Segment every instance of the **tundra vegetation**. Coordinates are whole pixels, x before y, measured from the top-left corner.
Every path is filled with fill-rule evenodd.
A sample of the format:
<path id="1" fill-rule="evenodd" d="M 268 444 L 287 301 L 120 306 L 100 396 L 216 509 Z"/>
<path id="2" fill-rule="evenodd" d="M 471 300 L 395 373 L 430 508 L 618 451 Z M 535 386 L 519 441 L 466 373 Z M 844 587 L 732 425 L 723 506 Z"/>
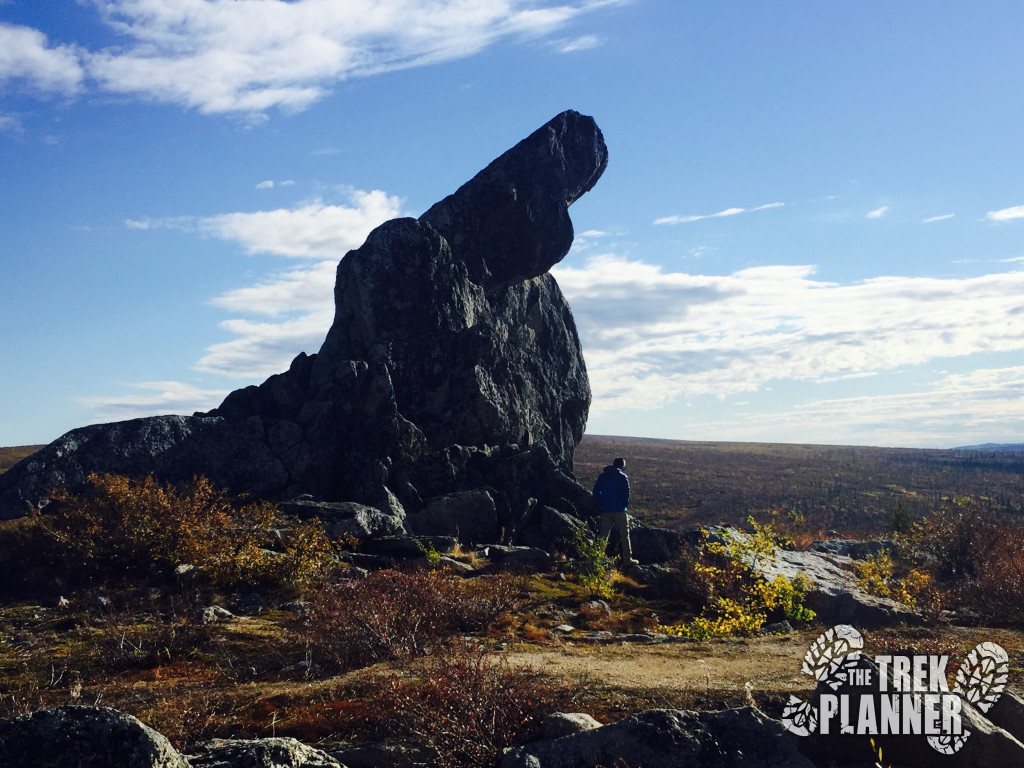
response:
<path id="1" fill-rule="evenodd" d="M 668 589 L 644 585 L 620 573 L 603 547 L 585 538 L 563 543 L 552 568 L 536 574 L 494 571 L 476 552 L 456 550 L 453 558 L 475 568 L 468 578 L 429 552 L 410 566 L 363 572 L 346 560 L 357 541 L 330 541 L 316 521 L 295 522 L 267 503 L 230 497 L 202 478 L 181 486 L 113 475 L 95 475 L 83 494 L 57 493 L 46 511 L 0 524 L 0 718 L 68 703 L 103 704 L 134 714 L 184 750 L 210 737 L 288 736 L 322 747 L 396 737 L 423 750 L 435 765 L 493 766 L 505 748 L 534 736 L 546 714 L 556 711 L 585 711 L 605 721 L 648 707 L 708 708 L 755 702 L 772 715 L 794 689 L 786 683 L 755 690 L 711 677 L 672 692 L 663 686 L 625 686 L 582 675 L 559 674 L 535 662 L 589 631 L 678 635 L 695 640 L 701 657 L 747 653 L 765 624 L 785 618 L 810 636 L 817 631 L 801 578 L 765 580 L 755 569 L 758 559 L 826 537 L 887 538 L 893 545 L 855 566 L 862 588 L 916 606 L 930 625 L 923 628 L 878 630 L 869 639 L 876 652 L 960 653 L 973 642 L 957 624 L 997 627 L 1019 674 L 1024 620 L 1024 525 L 1008 494 L 994 492 L 1001 476 L 1013 488 L 1013 457 L 971 458 L 933 490 L 909 489 L 955 459 L 953 454 L 885 460 L 862 453 L 862 464 L 831 474 L 849 496 L 877 506 L 862 521 L 850 510 L 828 513 L 821 498 L 797 506 L 779 506 L 767 479 L 782 460 L 765 447 L 747 448 L 765 458 L 740 473 L 736 447 L 722 449 L 698 472 L 681 444 L 676 470 L 656 475 L 674 488 L 663 492 L 640 458 L 630 463 L 639 505 L 665 524 L 692 528 L 696 506 L 673 510 L 655 500 L 695 491 L 689 478 L 721 475 L 722 488 L 748 490 L 752 501 L 714 516 L 746 530 L 745 537 L 724 537 L 707 528 L 671 562 Z M 786 478 L 826 477 L 835 453 L 783 446 L 779 455 L 805 450 L 799 471 L 771 481 L 782 488 Z M 584 440 L 576 472 L 585 477 L 588 442 L 606 456 L 617 448 Z M 910 467 L 899 492 L 876 484 Z M 590 647 L 593 665 L 627 651 Z M 874 466 L 855 489 L 853 479 L 858 466 Z M 669 467 L 667 446 L 651 461 Z M 783 680 L 798 672 L 786 657 Z M 842 520 L 857 520 L 850 528 L 826 528 Z M 634 649 L 627 662 L 637 666 L 643 650 Z M 795 656 L 807 645 L 795 637 Z"/>

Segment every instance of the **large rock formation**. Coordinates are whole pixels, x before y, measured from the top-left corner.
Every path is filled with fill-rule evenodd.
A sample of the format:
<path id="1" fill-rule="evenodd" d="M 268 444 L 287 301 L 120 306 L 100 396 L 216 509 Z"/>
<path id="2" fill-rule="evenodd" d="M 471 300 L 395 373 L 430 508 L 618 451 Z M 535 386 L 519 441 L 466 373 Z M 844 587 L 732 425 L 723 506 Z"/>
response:
<path id="1" fill-rule="evenodd" d="M 377 228 L 339 263 L 335 289 L 336 317 L 318 354 L 297 356 L 287 371 L 229 395 L 216 410 L 188 417 L 156 417 L 76 429 L 0 476 L 0 518 L 10 518 L 46 504 L 48 490 L 57 485 L 80 487 L 89 472 L 149 474 L 175 482 L 202 473 L 229 490 L 277 500 L 308 494 L 317 499 L 362 503 L 396 516 L 423 508 L 430 498 L 487 486 L 493 493 L 497 528 L 513 529 L 521 519 L 546 505 L 565 509 L 586 502 L 586 495 L 571 479 L 573 450 L 582 436 L 590 401 L 589 384 L 572 315 L 549 269 L 566 255 L 574 235 L 567 207 L 593 186 L 605 168 L 608 151 L 593 119 L 568 110 L 549 121 L 419 218 L 394 219 Z"/>

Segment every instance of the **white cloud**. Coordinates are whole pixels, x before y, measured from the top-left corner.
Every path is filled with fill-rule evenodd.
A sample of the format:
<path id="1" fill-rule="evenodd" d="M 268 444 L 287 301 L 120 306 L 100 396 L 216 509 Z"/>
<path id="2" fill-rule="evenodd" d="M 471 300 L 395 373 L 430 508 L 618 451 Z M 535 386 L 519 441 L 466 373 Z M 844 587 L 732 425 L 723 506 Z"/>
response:
<path id="1" fill-rule="evenodd" d="M 0 26 L 0 78 L 20 77 L 39 89 L 67 93 L 78 91 L 86 75 L 100 90 L 194 108 L 203 113 L 241 113 L 260 118 L 269 109 L 302 110 L 326 95 L 334 84 L 348 79 L 470 56 L 505 36 L 527 37 L 550 34 L 573 18 L 609 2 L 578 1 L 573 4 L 553 4 L 548 0 L 243 0 L 93 0 L 101 19 L 120 37 L 117 45 L 94 51 L 75 46 L 48 47 L 44 34 L 25 27 Z M 595 44 L 588 35 L 565 44 L 578 50 Z"/>
<path id="2" fill-rule="evenodd" d="M 359 246 L 374 227 L 399 215 L 401 200 L 380 190 L 366 191 L 356 190 L 349 193 L 350 206 L 327 204 L 319 199 L 295 208 L 264 211 L 227 213 L 204 218 L 192 217 L 174 217 L 155 219 L 125 220 L 127 228 L 141 230 L 170 229 L 201 233 L 219 239 L 237 242 L 248 254 L 260 253 L 308 258 L 331 258 L 337 260 L 349 250 Z"/>
<path id="3" fill-rule="evenodd" d="M 601 46 L 604 42 L 603 38 L 595 35 L 586 35 L 574 39 L 555 41 L 555 47 L 559 53 L 569 53 L 578 51 L 592 49 Z"/>
<path id="4" fill-rule="evenodd" d="M 73 46 L 64 45 L 50 46 L 44 34 L 31 28 L 0 23 L 0 83 L 11 80 L 23 82 L 30 88 L 45 92 L 54 92 L 65 95 L 73 95 L 81 89 L 83 78 L 83 71 L 78 59 L 78 50 Z"/>
<path id="5" fill-rule="evenodd" d="M 818 400 L 777 412 L 738 419 L 721 420 L 701 425 L 701 432 L 695 439 L 711 436 L 717 440 L 856 443 L 879 445 L 925 445 L 949 447 L 988 441 L 1018 442 L 1024 427 L 1024 367 L 979 369 L 965 374 L 945 374 L 919 391 Z"/>
<path id="6" fill-rule="evenodd" d="M 264 281 L 253 285 L 228 291 L 212 300 L 211 304 L 236 313 L 263 315 L 273 317 L 291 314 L 298 311 L 329 315 L 333 310 L 333 287 L 338 260 L 324 260 L 311 266 L 273 275 Z M 321 329 L 321 333 L 326 333 L 327 325 Z"/>
<path id="7" fill-rule="evenodd" d="M 672 225 L 682 223 L 689 223 L 711 218 L 717 218 L 728 217 L 744 213 L 758 211 L 775 208 L 783 207 L 785 204 L 780 201 L 749 208 L 733 207 L 725 209 L 716 213 L 696 215 L 676 215 L 658 218 L 653 223 L 657 225 L 664 224 Z"/>
<path id="8" fill-rule="evenodd" d="M 271 275 L 254 284 L 229 291 L 212 299 L 211 303 L 236 315 L 219 326 L 236 338 L 209 347 L 195 365 L 196 370 L 244 379 L 257 379 L 285 369 L 299 351 L 313 352 L 320 346 L 333 319 L 333 288 L 337 263 L 346 252 L 361 245 L 374 227 L 400 214 L 400 199 L 378 190 L 349 193 L 350 205 L 328 205 L 319 200 L 290 209 L 229 213 L 205 218 L 179 217 L 125 221 L 127 227 L 140 230 L 175 229 L 211 236 L 236 243 L 246 252 L 315 260 L 312 264 Z M 257 322 L 251 316 L 266 318 Z"/>
<path id="9" fill-rule="evenodd" d="M 986 214 L 986 218 L 993 221 L 1007 221 L 1017 219 L 1024 218 L 1024 205 L 1007 208 L 995 211 L 991 211 Z"/>
<path id="10" fill-rule="evenodd" d="M 943 215 L 938 215 L 923 219 L 921 223 L 929 223 L 947 220 L 954 218 L 954 214 L 947 214 Z"/>
<path id="11" fill-rule="evenodd" d="M 144 231 L 162 229 L 177 229 L 185 231 L 195 231 L 197 219 L 193 217 L 166 217 L 158 219 L 140 219 L 142 220 L 128 219 L 125 220 L 125 226 L 130 229 L 140 230 Z"/>
<path id="12" fill-rule="evenodd" d="M 890 210 L 889 206 L 882 206 L 878 208 L 873 210 L 866 214 L 866 219 L 878 219 L 882 217 Z"/>
<path id="13" fill-rule="evenodd" d="M 246 213 L 228 213 L 199 220 L 200 230 L 219 239 L 237 241 L 247 253 L 265 253 L 295 257 L 332 258 L 339 259 L 345 252 L 360 245 L 375 226 L 399 215 L 401 200 L 378 190 L 368 192 L 358 191 L 351 193 L 352 206 L 328 205 L 318 200 L 298 208 Z"/>
<path id="14" fill-rule="evenodd" d="M 163 414 L 190 414 L 196 411 L 208 410 L 218 405 L 231 390 L 205 390 L 186 383 L 174 381 L 156 381 L 139 383 L 132 386 L 145 392 L 144 394 L 82 398 L 82 403 L 93 410 L 97 421 L 116 421 L 139 417 Z"/>
<path id="15" fill-rule="evenodd" d="M 317 306 L 306 310 L 298 317 L 276 322 L 255 322 L 243 319 L 227 320 L 220 324 L 223 329 L 235 334 L 237 338 L 230 341 L 210 346 L 195 365 L 196 370 L 237 378 L 258 380 L 285 370 L 292 359 L 301 351 L 314 352 L 320 347 L 333 318 L 333 303 L 317 302 Z M 328 286 L 327 297 L 332 295 Z"/>
<path id="16" fill-rule="evenodd" d="M 272 189 L 276 187 L 287 187 L 294 186 L 296 182 L 293 180 L 284 180 L 277 182 L 273 180 L 265 180 L 255 184 L 255 189 L 258 190 Z"/>
<path id="17" fill-rule="evenodd" d="M 595 395 L 594 412 L 639 408 L 656 408 L 677 399 L 702 395 L 722 396 L 766 388 L 774 379 L 813 382 L 894 370 L 905 365 L 984 352 L 1024 351 L 1024 272 L 1009 272 L 962 279 L 882 277 L 846 284 L 815 280 L 813 266 L 764 266 L 723 276 L 665 272 L 661 267 L 612 255 L 591 258 L 582 268 L 557 267 L 553 271 L 571 305 L 580 332 Z"/>

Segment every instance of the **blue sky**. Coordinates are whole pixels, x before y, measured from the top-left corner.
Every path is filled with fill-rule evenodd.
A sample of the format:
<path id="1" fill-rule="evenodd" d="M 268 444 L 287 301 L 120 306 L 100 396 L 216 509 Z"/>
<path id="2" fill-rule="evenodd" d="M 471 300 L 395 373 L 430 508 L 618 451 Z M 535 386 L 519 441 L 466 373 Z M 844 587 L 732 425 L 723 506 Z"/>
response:
<path id="1" fill-rule="evenodd" d="M 0 0 L 0 445 L 42 443 L 83 424 L 214 407 L 227 392 L 284 369 L 295 353 L 317 351 L 331 320 L 334 266 L 375 224 L 398 215 L 418 215 L 532 130 L 567 107 L 594 116 L 605 133 L 611 160 L 602 181 L 572 208 L 577 243 L 555 273 L 575 312 L 595 393 L 588 432 L 665 438 L 938 447 L 1024 440 L 1024 50 L 1024 5 L 1017 2 L 686 2 L 663 0 Z"/>

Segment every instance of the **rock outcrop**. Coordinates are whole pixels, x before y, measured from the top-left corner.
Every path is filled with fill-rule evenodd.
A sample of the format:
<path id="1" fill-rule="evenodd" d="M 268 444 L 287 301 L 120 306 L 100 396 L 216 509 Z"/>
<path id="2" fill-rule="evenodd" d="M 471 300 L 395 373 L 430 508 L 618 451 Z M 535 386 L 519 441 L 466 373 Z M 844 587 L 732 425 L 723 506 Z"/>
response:
<path id="1" fill-rule="evenodd" d="M 902 624 L 917 625 L 922 622 L 920 615 L 910 607 L 895 600 L 870 594 L 858 586 L 852 557 L 810 549 L 806 551 L 779 551 L 775 559 L 766 561 L 758 567 L 769 581 L 782 574 L 791 580 L 801 573 L 812 581 L 805 602 L 816 613 L 818 621 L 828 624 L 848 623 L 859 627 L 871 629 Z"/>
<path id="2" fill-rule="evenodd" d="M 165 737 L 131 715 L 113 709 L 87 706 L 65 706 L 50 710 L 44 710 L 0 722 L 0 764 L 5 768 L 346 768 L 323 752 L 290 738 L 271 738 L 252 740 L 214 740 L 201 745 L 194 754 L 187 757 L 178 752 Z"/>
<path id="3" fill-rule="evenodd" d="M 782 726 L 751 707 L 716 712 L 692 712 L 677 710 L 652 710 L 638 713 L 616 723 L 516 748 L 505 755 L 500 768 L 592 768 L 596 765 L 634 765 L 646 768 L 687 768 L 694 766 L 711 768 L 813 768 L 813 764 L 798 752 L 796 741 Z"/>
<path id="4" fill-rule="evenodd" d="M 254 740 L 233 740 L 217 739 L 203 744 L 195 754 L 190 754 L 188 760 L 191 768 L 346 768 L 327 754 L 289 737 L 277 737 Z"/>
<path id="5" fill-rule="evenodd" d="M 815 542 L 805 551 L 778 550 L 773 557 L 760 559 L 753 563 L 754 570 L 770 582 L 780 575 L 792 580 L 801 574 L 810 580 L 810 588 L 804 601 L 806 606 L 815 611 L 817 620 L 827 624 L 850 624 L 858 627 L 872 629 L 903 624 L 916 625 L 922 622 L 920 615 L 910 607 L 895 600 L 870 594 L 858 586 L 854 563 L 855 559 L 864 559 L 886 548 L 886 542 L 859 542 L 845 540 L 836 542 L 824 541 Z M 710 528 L 711 539 L 725 542 L 731 538 L 742 538 L 745 534 L 738 530 L 726 527 Z"/>
<path id="6" fill-rule="evenodd" d="M 173 482 L 203 474 L 226 489 L 272 500 L 287 500 L 305 494 L 322 501 L 359 503 L 395 519 L 428 507 L 431 522 L 442 516 L 431 498 L 483 488 L 488 499 L 484 532 L 508 530 L 537 503 L 570 512 L 589 496 L 571 481 L 572 454 L 582 435 L 590 403 L 589 383 L 571 311 L 548 270 L 566 255 L 574 235 L 567 208 L 595 184 L 607 164 L 607 149 L 593 119 L 568 110 L 544 125 L 420 217 L 396 219 L 382 225 L 339 262 L 335 289 L 336 317 L 318 354 L 298 354 L 287 371 L 230 394 L 217 409 L 203 414 L 147 418 L 74 430 L 0 476 L 0 518 L 14 517 L 47 503 L 47 491 L 54 486 L 80 487 L 90 471 L 148 474 Z"/>
<path id="7" fill-rule="evenodd" d="M 167 739 L 132 716 L 112 709 L 78 706 L 67 706 L 25 715 L 0 723 L 0 764 L 6 768 L 190 768 L 189 761 L 176 750 Z"/>

